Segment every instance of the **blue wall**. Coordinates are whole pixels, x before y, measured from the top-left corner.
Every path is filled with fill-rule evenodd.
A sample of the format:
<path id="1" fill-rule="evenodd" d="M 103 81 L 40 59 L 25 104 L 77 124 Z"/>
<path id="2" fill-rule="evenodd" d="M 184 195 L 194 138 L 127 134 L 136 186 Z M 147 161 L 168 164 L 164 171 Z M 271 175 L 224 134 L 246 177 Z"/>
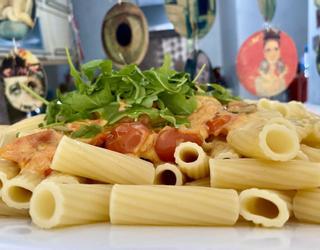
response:
<path id="1" fill-rule="evenodd" d="M 116 1 L 100 0 L 73 0 L 73 6 L 76 20 L 77 20 L 80 29 L 80 33 L 81 43 L 84 51 L 85 61 L 106 57 L 103 49 L 101 39 L 101 28 L 102 22 L 106 12 Z"/>

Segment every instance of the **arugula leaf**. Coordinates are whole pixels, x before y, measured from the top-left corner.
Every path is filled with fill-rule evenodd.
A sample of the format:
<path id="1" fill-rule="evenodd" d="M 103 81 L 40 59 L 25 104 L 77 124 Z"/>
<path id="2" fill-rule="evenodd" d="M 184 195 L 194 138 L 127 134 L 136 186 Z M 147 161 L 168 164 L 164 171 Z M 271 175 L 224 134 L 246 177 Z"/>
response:
<path id="1" fill-rule="evenodd" d="M 86 75 L 89 80 L 92 81 L 94 78 L 96 72 L 99 68 L 103 61 L 104 60 L 92 60 L 82 65 L 81 68 L 82 73 Z"/>
<path id="2" fill-rule="evenodd" d="M 207 84 L 207 86 L 209 90 L 206 94 L 214 97 L 223 104 L 226 104 L 230 102 L 231 101 L 237 100 L 241 100 L 241 98 L 236 96 L 233 96 L 230 91 L 229 91 L 220 85 L 218 84 Z"/>
<path id="3" fill-rule="evenodd" d="M 173 94 L 161 93 L 159 97 L 164 104 L 173 114 L 178 115 L 190 115 L 197 107 L 197 101 L 194 95 L 188 98 L 186 95 L 180 94 Z"/>
<path id="4" fill-rule="evenodd" d="M 106 119 L 104 120 L 108 121 L 113 117 L 119 112 L 119 107 L 120 107 L 119 103 L 115 102 L 113 102 L 103 107 L 93 111 L 99 113 L 101 118 Z"/>
<path id="5" fill-rule="evenodd" d="M 77 89 L 81 92 L 83 92 L 86 88 L 87 86 L 82 79 L 81 76 L 80 72 L 77 71 L 72 62 L 72 60 L 68 49 L 66 49 L 66 54 L 69 66 L 70 66 L 70 73 L 74 80 L 75 85 Z"/>
<path id="6" fill-rule="evenodd" d="M 71 134 L 71 138 L 91 138 L 98 134 L 102 132 L 102 127 L 98 125 L 82 125 L 79 130 L 75 131 L 72 133 Z"/>
<path id="7" fill-rule="evenodd" d="M 111 75 L 112 71 L 112 61 L 110 60 L 105 60 L 98 66 L 100 66 L 101 72 L 105 75 Z"/>
<path id="8" fill-rule="evenodd" d="M 159 117 L 159 112 L 157 109 L 153 108 L 146 108 L 142 106 L 141 106 L 138 105 L 134 106 L 125 110 L 125 111 L 118 112 L 111 116 L 109 120 L 108 119 L 108 124 L 113 124 L 126 117 L 128 117 L 136 120 L 137 119 L 143 114 L 148 115 L 151 120 L 157 120 Z"/>

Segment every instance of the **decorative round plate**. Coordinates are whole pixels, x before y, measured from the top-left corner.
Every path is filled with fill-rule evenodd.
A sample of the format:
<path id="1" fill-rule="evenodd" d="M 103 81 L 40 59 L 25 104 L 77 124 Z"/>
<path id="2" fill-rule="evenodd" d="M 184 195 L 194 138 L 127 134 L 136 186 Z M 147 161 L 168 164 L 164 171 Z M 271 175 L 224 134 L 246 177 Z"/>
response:
<path id="1" fill-rule="evenodd" d="M 165 0 L 165 8 L 169 19 L 173 24 L 176 30 L 180 35 L 188 38 L 192 38 L 196 36 L 200 38 L 204 37 L 210 30 L 214 22 L 216 14 L 216 0 L 191 0 L 187 1 Z"/>
<path id="2" fill-rule="evenodd" d="M 113 61 L 116 66 L 120 67 L 124 65 L 133 63 L 137 64 L 141 63 L 148 49 L 149 35 L 147 22 L 142 10 L 132 3 L 122 3 L 114 6 L 109 10 L 104 18 L 102 29 L 102 43 L 105 51 L 109 58 Z"/>
<path id="3" fill-rule="evenodd" d="M 265 97 L 274 96 L 284 91 L 292 81 L 296 74 L 298 59 L 296 47 L 293 41 L 285 32 L 271 29 L 260 31 L 255 33 L 244 42 L 239 51 L 237 58 L 237 71 L 238 77 L 242 85 L 250 92 L 258 96 Z"/>
<path id="4" fill-rule="evenodd" d="M 5 91 L 5 95 L 12 106 L 16 109 L 23 112 L 31 112 L 41 107 L 43 103 L 25 91 L 21 86 L 22 83 L 34 92 L 43 97 L 47 96 L 46 95 L 47 89 L 47 79 L 44 71 L 40 64 L 39 59 L 29 51 L 23 49 L 19 49 L 8 56 L 4 59 L 1 66 L 0 73 L 3 79 Z"/>
<path id="5" fill-rule="evenodd" d="M 36 1 L 34 0 L 14 0 L 16 1 L 8 0 L 0 0 L 0 38 L 8 40 L 17 39 L 15 40 L 20 40 L 24 38 L 30 30 L 34 27 L 35 23 Z"/>

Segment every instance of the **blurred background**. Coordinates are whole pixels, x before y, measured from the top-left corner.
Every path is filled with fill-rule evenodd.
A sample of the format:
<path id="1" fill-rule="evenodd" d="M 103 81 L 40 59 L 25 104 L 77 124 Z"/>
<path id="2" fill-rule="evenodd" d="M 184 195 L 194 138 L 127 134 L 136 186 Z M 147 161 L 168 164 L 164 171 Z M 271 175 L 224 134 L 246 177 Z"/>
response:
<path id="1" fill-rule="evenodd" d="M 30 13 L 34 21 L 32 29 L 19 39 L 12 39 L 12 35 L 4 34 L 9 30 L 0 26 L 0 59 L 4 60 L 13 48 L 25 48 L 37 57 L 46 75 L 44 87 L 48 99 L 54 98 L 57 87 L 63 92 L 72 89 L 73 85 L 66 59 L 65 48 L 70 48 L 75 62 L 80 63 L 87 62 L 94 59 L 109 58 L 113 59 L 118 67 L 129 62 L 139 63 L 142 69 L 159 66 L 165 53 L 170 53 L 174 62 L 174 68 L 178 70 L 186 70 L 194 76 L 204 62 L 207 66 L 200 81 L 207 82 L 217 82 L 241 97 L 255 99 L 259 97 L 247 91 L 240 82 L 237 73 L 237 56 L 242 45 L 255 32 L 271 28 L 275 28 L 289 35 L 295 43 L 297 55 L 296 71 L 289 88 L 273 98 L 281 101 L 296 100 L 320 105 L 320 82 L 319 65 L 320 61 L 319 50 L 320 22 L 319 1 L 313 0 L 285 0 L 271 1 L 274 6 L 265 5 L 268 9 L 263 9 L 258 0 L 219 0 L 213 1 L 201 0 L 197 1 L 179 0 L 175 1 L 153 0 L 143 0 L 129 1 L 140 9 L 146 19 L 147 25 L 143 23 L 139 13 L 134 9 L 111 10 L 115 5 L 119 5 L 119 1 L 103 0 L 35 0 L 35 7 Z M 34 111 L 39 112 L 39 108 L 28 111 L 15 110 L 6 93 L 6 85 L 2 82 L 0 89 L 0 123 L 11 123 Z M 133 16 L 132 26 L 128 27 L 121 21 L 124 17 L 122 11 Z M 126 49 L 117 54 L 117 42 Z M 0 11 L 2 3 L 8 4 L 6 0 L 0 0 Z M 134 57 L 127 57 L 131 52 Z M 194 11 L 193 6 L 199 7 Z M 4 14 L 0 19 L 5 20 Z M 20 19 L 26 24 L 25 19 Z"/>

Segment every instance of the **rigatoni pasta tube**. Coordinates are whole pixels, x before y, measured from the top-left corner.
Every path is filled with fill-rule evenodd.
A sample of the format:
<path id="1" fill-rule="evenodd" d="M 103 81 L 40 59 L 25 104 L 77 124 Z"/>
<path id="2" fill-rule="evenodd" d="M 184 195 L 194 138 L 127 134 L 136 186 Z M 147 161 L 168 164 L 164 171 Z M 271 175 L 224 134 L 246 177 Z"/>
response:
<path id="1" fill-rule="evenodd" d="M 43 122 L 45 116 L 46 115 L 42 114 L 41 115 L 37 115 L 30 118 L 27 118 L 16 123 L 12 125 L 5 129 L 4 133 L 0 137 L 0 147 L 1 147 L 11 142 L 16 139 L 18 133 L 30 131 L 38 128 L 40 123 Z"/>
<path id="2" fill-rule="evenodd" d="M 210 177 L 204 177 L 206 178 L 199 179 L 185 183 L 186 186 L 197 186 L 210 187 Z"/>
<path id="3" fill-rule="evenodd" d="M 10 179 L 14 177 L 19 173 L 20 169 L 16 164 L 10 161 L 4 160 L 5 159 L 0 159 L 0 198 L 2 194 L 2 190 L 4 183 L 5 183 Z"/>
<path id="4" fill-rule="evenodd" d="M 18 209 L 10 207 L 5 203 L 4 203 L 2 199 L 0 199 L 0 216 L 13 217 L 26 217 L 30 214 L 29 213 L 27 209 Z"/>
<path id="5" fill-rule="evenodd" d="M 173 185 L 177 185 L 177 186 L 181 185 L 185 182 L 185 178 L 186 179 L 184 175 L 175 164 L 166 163 L 164 164 L 159 165 L 156 167 L 155 176 L 155 180 L 154 184 Z"/>
<path id="6" fill-rule="evenodd" d="M 110 200 L 110 220 L 112 224 L 137 225 L 188 225 L 199 226 L 222 225 L 233 225 L 237 221 L 239 214 L 239 199 L 236 191 L 228 189 L 216 189 L 204 187 L 168 186 L 149 186 L 139 185 L 135 186 L 125 185 L 114 185 Z"/>
<path id="7" fill-rule="evenodd" d="M 243 218 L 256 224 L 260 224 L 266 227 L 282 227 L 288 220 L 290 216 L 292 209 L 292 198 L 290 194 L 285 192 L 252 188 L 242 191 L 239 196 L 240 202 L 240 214 Z"/>
<path id="8" fill-rule="evenodd" d="M 307 117 L 308 116 L 307 112 L 308 113 L 303 103 L 295 101 L 291 101 L 287 103 L 288 111 L 287 115 L 285 116 L 288 118 L 292 117 L 295 118 L 302 119 Z"/>
<path id="9" fill-rule="evenodd" d="M 315 223 L 320 223 L 320 189 L 318 188 L 314 188 L 316 189 L 299 190 L 296 194 L 293 200 L 293 211 L 295 216 L 299 221 Z"/>
<path id="10" fill-rule="evenodd" d="M 272 106 L 272 110 L 278 111 L 280 113 L 285 117 L 287 117 L 289 113 L 289 109 L 286 103 L 282 103 L 278 101 L 273 101 Z"/>
<path id="11" fill-rule="evenodd" d="M 271 123 L 253 120 L 237 128 L 231 130 L 228 135 L 227 138 L 228 143 L 238 152 L 243 155 L 249 157 L 279 161 L 287 161 L 293 159 L 299 150 L 299 140 L 296 131 L 288 128 L 285 125 L 276 123 Z"/>
<path id="12" fill-rule="evenodd" d="M 0 125 L 0 139 L 3 133 L 4 134 L 7 129 L 9 128 L 9 125 Z"/>
<path id="13" fill-rule="evenodd" d="M 42 228 L 50 228 L 71 225 L 91 223 L 101 221 L 109 221 L 109 198 L 111 191 L 112 185 L 90 184 L 64 184 L 52 182 L 43 182 L 35 189 L 30 204 L 30 213 L 33 223 Z"/>
<path id="14" fill-rule="evenodd" d="M 108 183 L 133 184 L 153 184 L 155 172 L 154 166 L 149 162 L 133 157 L 125 155 L 120 153 L 97 147 L 74 140 L 64 136 L 58 146 L 51 165 L 51 168 L 61 172 L 84 177 Z"/>
<path id="15" fill-rule="evenodd" d="M 219 188 L 232 188 L 241 190 L 251 188 L 277 189 L 282 190 L 290 190 L 312 188 L 320 186 L 320 164 L 318 163 L 295 160 L 284 162 L 269 161 L 253 159 L 246 159 L 236 159 L 220 160 L 212 159 L 209 161 L 210 165 L 210 170 L 211 186 Z"/>
<path id="16" fill-rule="evenodd" d="M 319 146 L 320 144 L 320 120 L 315 120 L 311 121 L 311 123 L 312 125 L 310 133 L 302 140 L 303 143 L 308 145 L 311 146 Z"/>
<path id="17" fill-rule="evenodd" d="M 205 177 L 209 175 L 208 158 L 207 154 L 204 151 L 200 146 L 195 143 L 189 142 L 185 142 L 180 144 L 176 147 L 174 155 L 175 161 L 178 165 L 181 170 L 181 172 L 192 178 L 197 179 Z"/>
<path id="18" fill-rule="evenodd" d="M 270 100 L 266 98 L 261 98 L 258 100 L 257 107 L 259 111 L 262 110 L 273 110 L 273 106 L 272 108 L 274 101 Z"/>
<path id="19" fill-rule="evenodd" d="M 74 184 L 85 183 L 86 181 L 86 179 L 85 178 L 72 175 L 62 173 L 55 171 L 53 171 L 47 178 L 42 181 L 43 182 L 49 181 L 54 182 L 66 184 Z"/>
<path id="20" fill-rule="evenodd" d="M 214 140 L 212 143 L 212 150 L 210 154 L 210 155 L 212 158 L 221 159 L 236 159 L 241 157 L 239 155 L 227 142 L 219 140 Z"/>
<path id="21" fill-rule="evenodd" d="M 295 129 L 297 133 L 298 137 L 301 142 L 303 140 L 312 132 L 313 126 L 310 120 L 311 119 L 303 119 L 293 118 L 295 119 L 289 118 L 291 123 L 295 126 Z"/>
<path id="22" fill-rule="evenodd" d="M 296 157 L 293 159 L 295 160 L 310 161 L 309 157 L 301 150 L 299 150 Z"/>
<path id="23" fill-rule="evenodd" d="M 310 161 L 316 162 L 320 162 L 320 150 L 319 148 L 315 148 L 302 144 L 301 145 L 301 151 L 305 154 L 306 154 Z"/>
<path id="24" fill-rule="evenodd" d="M 19 209 L 25 209 L 29 208 L 31 196 L 33 191 L 38 184 L 43 180 L 43 177 L 37 174 L 32 172 L 24 171 L 15 177 L 7 181 L 4 185 L 2 191 L 2 199 L 8 206 Z"/>

